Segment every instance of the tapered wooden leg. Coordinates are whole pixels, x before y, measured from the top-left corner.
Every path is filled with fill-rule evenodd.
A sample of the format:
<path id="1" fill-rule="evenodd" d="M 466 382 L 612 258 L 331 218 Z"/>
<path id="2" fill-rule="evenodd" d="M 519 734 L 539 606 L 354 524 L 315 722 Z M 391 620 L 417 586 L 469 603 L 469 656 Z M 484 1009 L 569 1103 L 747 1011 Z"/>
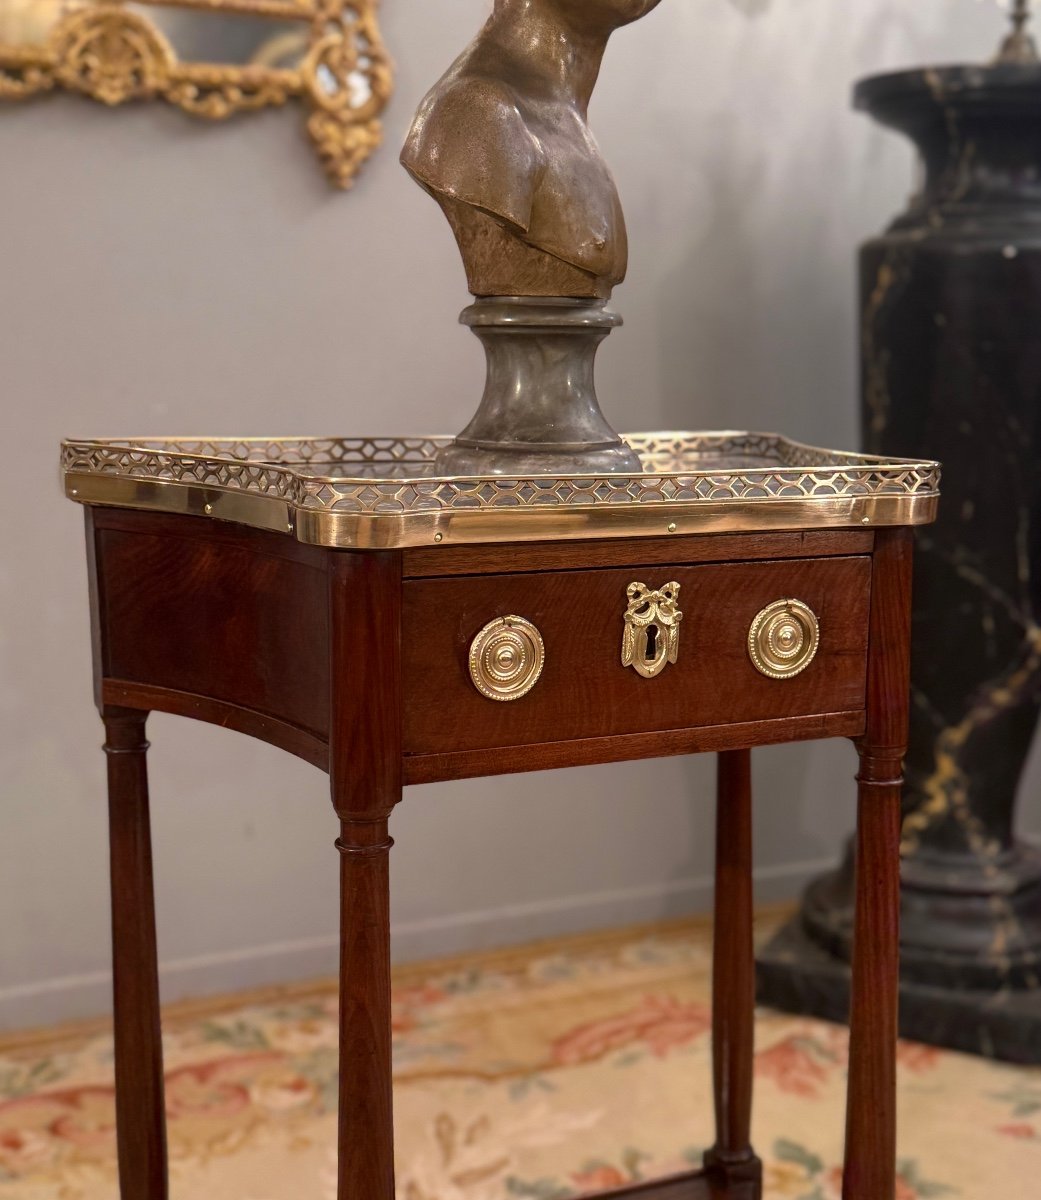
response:
<path id="1" fill-rule="evenodd" d="M 900 870 L 902 763 L 906 748 L 910 686 L 909 663 L 912 531 L 900 528 L 877 531 L 873 565 L 865 734 L 856 742 L 861 763 L 858 775 L 858 821 L 855 877 L 856 899 L 853 952 L 846 1141 L 843 1200 L 894 1200 L 896 1179 L 896 1054 L 898 1029 Z"/>
<path id="2" fill-rule="evenodd" d="M 743 750 L 718 754 L 713 981 L 713 1066 L 716 1144 L 706 1155 L 705 1163 L 713 1194 L 739 1200 L 760 1200 L 762 1168 L 750 1145 L 753 1068 L 755 989 L 753 935 L 751 752 Z"/>
<path id="3" fill-rule="evenodd" d="M 145 727 L 147 712 L 107 707 L 101 714 L 105 725 L 109 807 L 114 1003 L 116 1110 L 120 1193 L 123 1200 L 166 1200 L 168 1194 L 164 1091 L 146 753 Z"/>
<path id="4" fill-rule="evenodd" d="M 341 856 L 340 1048 L 339 1107 L 339 1200 L 394 1200 L 394 1163 L 389 912 L 389 851 L 393 843 L 385 819 L 368 823 L 343 822 L 338 846 Z"/>
<path id="5" fill-rule="evenodd" d="M 896 1126 L 896 1048 L 898 1032 L 901 780 L 892 774 L 900 763 L 863 757 L 859 778 L 858 826 L 856 864 L 856 907 L 853 952 L 845 1171 L 842 1200 L 892 1200 L 895 1194 Z"/>
<path id="6" fill-rule="evenodd" d="M 330 569 L 330 614 L 332 630 L 332 702 L 331 775 L 332 801 L 340 820 L 341 889 L 339 1136 L 338 1200 L 395 1200 L 392 1066 L 389 897 L 389 817 L 402 795 L 401 564 L 398 553 L 337 554 Z"/>

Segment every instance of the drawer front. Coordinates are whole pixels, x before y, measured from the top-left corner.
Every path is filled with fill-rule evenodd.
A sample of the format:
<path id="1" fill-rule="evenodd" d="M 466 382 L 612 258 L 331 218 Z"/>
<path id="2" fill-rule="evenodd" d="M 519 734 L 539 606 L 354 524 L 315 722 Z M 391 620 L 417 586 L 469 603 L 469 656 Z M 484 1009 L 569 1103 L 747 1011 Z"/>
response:
<path id="1" fill-rule="evenodd" d="M 432 754 L 860 710 L 865 698 L 871 559 L 855 557 L 678 567 L 655 567 L 417 580 L 404 585 L 403 670 L 406 702 L 404 737 L 406 754 Z M 489 622 L 508 615 L 523 617 L 540 632 L 546 656 L 541 674 L 526 696 L 507 702 L 486 698 L 472 682 L 469 658 L 472 641 Z M 679 583 L 679 642 L 675 660 L 650 679 L 621 663 L 629 585 L 636 581 L 656 590 L 671 582 Z M 758 613 L 778 599 L 802 600 L 819 620 L 819 647 L 813 661 L 797 675 L 782 679 L 768 677 L 755 667 L 748 650 L 749 631 Z"/>

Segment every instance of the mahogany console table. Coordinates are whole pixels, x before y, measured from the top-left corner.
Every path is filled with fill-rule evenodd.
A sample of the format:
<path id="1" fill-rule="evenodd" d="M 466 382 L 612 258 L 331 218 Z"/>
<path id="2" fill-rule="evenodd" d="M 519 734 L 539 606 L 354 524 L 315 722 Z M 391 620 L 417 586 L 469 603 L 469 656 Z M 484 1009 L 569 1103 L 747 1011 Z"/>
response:
<path id="1" fill-rule="evenodd" d="M 438 439 L 65 443 L 66 494 L 86 504 L 97 700 L 108 738 L 119 1172 L 122 1200 L 167 1200 L 162 1059 L 144 729 L 150 709 L 212 721 L 274 744 L 330 773 L 341 866 L 339 1200 L 394 1200 L 389 949 L 389 818 L 407 784 L 706 751 L 719 754 L 713 1031 L 716 1140 L 701 1171 L 612 1193 L 656 1200 L 758 1200 L 762 1170 L 750 1144 L 754 1009 L 750 749 L 758 745 L 834 736 L 851 737 L 860 751 L 857 902 L 844 1200 L 894 1200 L 900 770 L 906 739 L 912 526 L 933 519 L 937 495 L 937 465 L 815 451 L 770 435 L 633 435 L 645 472 L 628 478 L 437 479 L 431 472 Z"/>

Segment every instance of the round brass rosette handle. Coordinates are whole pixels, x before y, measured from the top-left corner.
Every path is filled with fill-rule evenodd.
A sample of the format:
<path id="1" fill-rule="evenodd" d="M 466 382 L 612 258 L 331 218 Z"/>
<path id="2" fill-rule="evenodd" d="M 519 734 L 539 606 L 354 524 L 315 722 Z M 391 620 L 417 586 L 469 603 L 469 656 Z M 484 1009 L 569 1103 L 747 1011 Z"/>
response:
<path id="1" fill-rule="evenodd" d="M 792 598 L 778 600 L 762 610 L 753 621 L 748 638 L 748 650 L 753 663 L 762 674 L 773 679 L 788 679 L 798 674 L 810 665 L 817 653 L 820 635 L 818 618 L 804 602 Z"/>
<path id="2" fill-rule="evenodd" d="M 513 701 L 525 696 L 534 686 L 543 670 L 545 651 L 543 640 L 537 628 L 522 617 L 511 615 L 493 620 L 480 631 L 471 644 L 469 656 L 469 667 L 472 680 L 478 691 L 487 698 L 496 701 Z"/>

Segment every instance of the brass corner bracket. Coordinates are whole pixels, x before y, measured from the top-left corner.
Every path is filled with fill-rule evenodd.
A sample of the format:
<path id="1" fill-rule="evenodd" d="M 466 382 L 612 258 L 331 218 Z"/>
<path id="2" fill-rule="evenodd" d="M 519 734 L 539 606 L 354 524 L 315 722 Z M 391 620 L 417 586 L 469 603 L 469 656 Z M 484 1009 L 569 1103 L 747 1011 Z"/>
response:
<path id="1" fill-rule="evenodd" d="M 347 189 L 382 139 L 381 115 L 393 90 L 393 70 L 376 21 L 376 0 L 138 0 L 132 7 L 110 0 L 62 3 L 57 0 L 27 0 L 25 21 L 14 32 L 0 24 L 0 100 L 20 100 L 58 89 L 75 92 L 112 107 L 134 100 L 162 99 L 195 116 L 214 121 L 299 99 L 309 111 L 306 129 L 328 177 L 336 187 Z M 263 37 L 246 63 L 183 60 L 176 50 L 178 9 L 182 19 L 195 13 L 200 19 L 214 16 L 249 18 Z"/>

